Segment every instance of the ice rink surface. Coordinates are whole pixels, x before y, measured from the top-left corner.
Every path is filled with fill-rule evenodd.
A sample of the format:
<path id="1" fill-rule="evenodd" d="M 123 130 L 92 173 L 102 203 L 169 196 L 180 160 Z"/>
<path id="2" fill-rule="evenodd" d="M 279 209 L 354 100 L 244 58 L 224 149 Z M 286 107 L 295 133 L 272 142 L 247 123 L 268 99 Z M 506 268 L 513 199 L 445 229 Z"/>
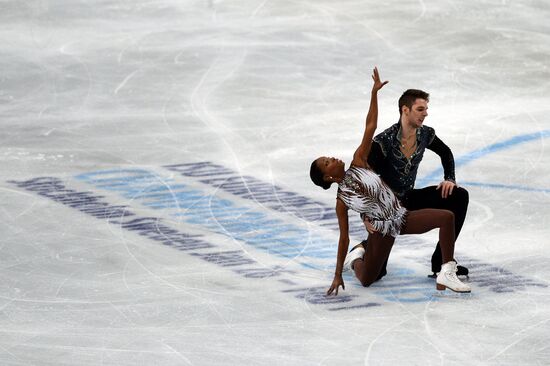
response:
<path id="1" fill-rule="evenodd" d="M 0 201 L 0 365 L 550 365 L 550 153 L 550 24 L 550 5 L 544 1 L 211 1 L 74 1 L 0 1 Z M 470 269 L 471 295 L 435 291 L 434 280 L 427 278 L 437 233 L 399 237 L 390 258 L 387 277 L 369 288 L 362 288 L 351 275 L 345 275 L 346 289 L 336 297 L 324 297 L 334 272 L 338 234 L 334 209 L 335 187 L 326 192 L 312 185 L 308 176 L 311 160 L 325 154 L 349 161 L 360 139 L 369 102 L 373 65 L 389 83 L 380 93 L 379 131 L 398 121 L 397 99 L 406 88 L 420 88 L 431 93 L 430 114 L 425 121 L 454 151 L 458 183 L 470 191 L 470 205 L 465 225 L 457 243 L 456 258 Z M 438 156 L 427 151 L 419 172 L 417 187 L 438 183 L 443 178 Z M 367 236 L 354 216 L 352 244 Z"/>

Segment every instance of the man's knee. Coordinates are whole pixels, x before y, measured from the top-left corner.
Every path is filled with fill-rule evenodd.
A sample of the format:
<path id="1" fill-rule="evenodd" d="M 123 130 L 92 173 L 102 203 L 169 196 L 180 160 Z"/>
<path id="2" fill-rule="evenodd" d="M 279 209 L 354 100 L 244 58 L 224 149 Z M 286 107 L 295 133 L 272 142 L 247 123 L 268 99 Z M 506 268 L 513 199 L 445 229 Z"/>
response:
<path id="1" fill-rule="evenodd" d="M 455 187 L 451 196 L 455 196 L 456 198 L 456 200 L 463 202 L 467 205 L 469 201 L 469 194 L 467 190 L 465 188 L 461 187 Z"/>
<path id="2" fill-rule="evenodd" d="M 452 194 L 447 197 L 448 203 L 445 205 L 447 209 L 451 209 L 454 213 L 464 211 L 467 209 L 469 202 L 469 195 L 468 191 L 464 188 L 460 187 L 456 187 L 453 191 Z"/>

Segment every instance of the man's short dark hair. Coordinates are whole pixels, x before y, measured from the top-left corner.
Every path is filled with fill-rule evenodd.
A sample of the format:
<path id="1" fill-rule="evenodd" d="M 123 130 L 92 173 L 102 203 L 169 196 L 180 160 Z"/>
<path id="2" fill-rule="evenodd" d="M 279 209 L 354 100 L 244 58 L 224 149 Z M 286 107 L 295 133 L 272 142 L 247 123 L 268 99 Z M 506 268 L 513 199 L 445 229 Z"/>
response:
<path id="1" fill-rule="evenodd" d="M 313 183 L 318 186 L 321 187 L 326 190 L 329 189 L 332 183 L 324 181 L 324 175 L 323 173 L 317 164 L 317 160 L 314 160 L 311 165 L 310 170 L 310 177 Z"/>
<path id="2" fill-rule="evenodd" d="M 416 100 L 417 99 L 423 99 L 429 102 L 429 93 L 427 93 L 421 90 L 413 89 L 408 89 L 403 93 L 398 102 L 400 116 L 402 113 L 402 106 L 407 106 L 411 110 L 412 106 Z"/>

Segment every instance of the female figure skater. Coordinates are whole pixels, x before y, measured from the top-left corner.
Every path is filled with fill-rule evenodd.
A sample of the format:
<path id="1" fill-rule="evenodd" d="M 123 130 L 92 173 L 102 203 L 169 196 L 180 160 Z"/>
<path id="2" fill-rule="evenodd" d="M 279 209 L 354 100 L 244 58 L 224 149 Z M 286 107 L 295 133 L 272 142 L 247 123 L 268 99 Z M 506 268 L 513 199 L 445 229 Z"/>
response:
<path id="1" fill-rule="evenodd" d="M 377 68 L 374 68 L 372 77 L 374 82 L 372 89 L 370 105 L 364 134 L 361 143 L 355 152 L 349 169 L 345 170 L 345 163 L 335 158 L 321 157 L 311 163 L 310 176 L 315 184 L 325 189 L 329 189 L 332 183 L 338 183 L 336 210 L 340 232 L 335 275 L 332 283 L 326 295 L 338 294 L 339 285 L 345 290 L 342 274 L 343 270 L 352 269 L 363 286 L 368 286 L 377 280 L 383 264 L 388 258 L 396 236 L 400 234 L 421 234 L 438 227 L 444 264 L 436 279 L 436 289 L 441 290 L 450 289 L 456 292 L 471 292 L 470 287 L 459 280 L 456 274 L 456 263 L 453 259 L 455 234 L 454 229 L 454 215 L 451 211 L 436 209 L 424 209 L 408 212 L 400 203 L 389 187 L 369 168 L 367 161 L 377 123 L 378 114 L 377 93 L 388 81 L 381 82 Z M 351 252 L 346 256 L 349 244 L 348 223 L 348 209 L 359 212 L 370 233 L 369 244 L 366 249 L 360 244 L 353 248 Z"/>

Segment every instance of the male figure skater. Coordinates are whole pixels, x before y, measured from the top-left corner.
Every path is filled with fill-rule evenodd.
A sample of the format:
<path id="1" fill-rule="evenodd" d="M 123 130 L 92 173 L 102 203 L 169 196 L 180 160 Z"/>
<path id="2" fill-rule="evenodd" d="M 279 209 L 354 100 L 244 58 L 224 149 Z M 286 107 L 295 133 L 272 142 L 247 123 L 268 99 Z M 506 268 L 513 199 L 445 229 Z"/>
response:
<path id="1" fill-rule="evenodd" d="M 456 186 L 454 158 L 450 148 L 437 137 L 433 128 L 423 125 L 424 121 L 428 114 L 429 94 L 421 90 L 409 89 L 404 92 L 398 102 L 400 117 L 398 122 L 374 137 L 374 141 L 368 159 L 368 163 L 373 170 L 378 173 L 394 192 L 404 207 L 411 211 L 426 208 L 446 209 L 452 211 L 455 217 L 455 235 L 458 237 L 465 218 L 469 201 L 469 194 L 464 188 Z M 432 150 L 440 157 L 444 172 L 444 180 L 436 186 L 430 186 L 420 189 L 414 189 L 418 168 L 426 149 Z M 438 243 L 431 259 L 431 268 L 434 274 L 440 272 L 442 263 L 441 247 Z M 468 275 L 468 268 L 459 265 L 457 275 Z M 378 278 L 382 277 L 387 273 L 385 264 Z"/>

